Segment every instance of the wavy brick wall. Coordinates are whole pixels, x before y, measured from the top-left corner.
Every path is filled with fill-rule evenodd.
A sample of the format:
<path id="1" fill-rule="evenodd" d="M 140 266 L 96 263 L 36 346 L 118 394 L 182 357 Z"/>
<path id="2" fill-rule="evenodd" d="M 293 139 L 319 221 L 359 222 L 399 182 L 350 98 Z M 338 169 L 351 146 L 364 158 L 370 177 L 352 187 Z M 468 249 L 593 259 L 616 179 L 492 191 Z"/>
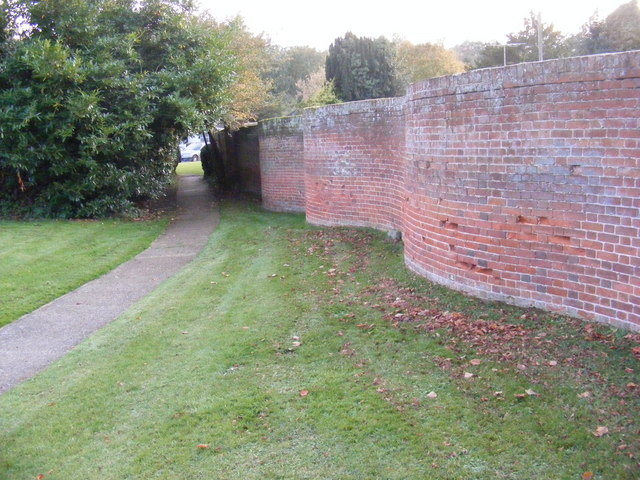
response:
<path id="1" fill-rule="evenodd" d="M 301 212 L 305 210 L 304 150 L 303 145 L 302 116 L 273 119 L 259 124 L 259 138 L 260 173 L 262 184 L 262 199 L 264 207 L 273 211 L 292 212 Z"/>
<path id="2" fill-rule="evenodd" d="M 281 158 L 303 158 L 302 175 L 295 176 L 295 189 L 306 192 L 296 207 L 305 206 L 309 222 L 325 225 L 358 225 L 403 231 L 407 267 L 432 280 L 481 297 L 534 306 L 640 330 L 640 52 L 632 52 L 530 63 L 429 80 L 412 86 L 405 97 L 338 105 L 308 111 L 298 120 L 302 137 L 300 143 L 281 143 Z M 260 138 L 263 188 L 283 180 L 270 141 L 285 138 L 276 129 Z M 273 188 L 264 206 L 278 204 Z"/>
<path id="3" fill-rule="evenodd" d="M 347 103 L 304 112 L 304 149 L 307 219 L 310 223 L 325 225 L 356 225 L 388 230 L 401 230 L 405 159 L 404 155 L 405 139 L 404 104 L 403 99 L 385 99 L 381 100 Z"/>

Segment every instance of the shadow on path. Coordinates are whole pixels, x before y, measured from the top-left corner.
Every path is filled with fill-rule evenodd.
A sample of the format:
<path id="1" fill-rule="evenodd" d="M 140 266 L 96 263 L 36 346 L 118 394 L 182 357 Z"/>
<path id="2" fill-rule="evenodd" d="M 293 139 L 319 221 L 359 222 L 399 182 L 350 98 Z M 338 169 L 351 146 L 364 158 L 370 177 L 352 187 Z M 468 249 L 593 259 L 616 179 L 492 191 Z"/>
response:
<path id="1" fill-rule="evenodd" d="M 0 329 L 0 393 L 31 377 L 62 356 L 89 335 L 116 318 L 136 302 L 156 288 L 160 283 L 177 272 L 196 257 L 207 242 L 219 219 L 209 188 L 201 176 L 180 176 L 177 197 L 177 212 L 174 220 L 163 234 L 154 241 L 150 247 L 132 259 L 99 278 L 90 282 Z"/>

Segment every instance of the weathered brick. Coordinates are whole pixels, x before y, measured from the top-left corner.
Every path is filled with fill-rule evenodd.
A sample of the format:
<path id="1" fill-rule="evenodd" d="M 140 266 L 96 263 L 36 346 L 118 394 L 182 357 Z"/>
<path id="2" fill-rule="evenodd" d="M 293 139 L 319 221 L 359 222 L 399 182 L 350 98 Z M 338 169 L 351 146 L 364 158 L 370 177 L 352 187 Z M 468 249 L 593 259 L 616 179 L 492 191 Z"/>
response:
<path id="1" fill-rule="evenodd" d="M 482 297 L 547 308 L 640 330 L 639 284 L 640 220 L 640 55 L 639 51 L 517 65 L 428 80 L 410 86 L 405 97 L 342 104 L 306 110 L 302 117 L 261 121 L 260 146 L 263 204 L 273 210 L 305 210 L 309 222 L 324 225 L 358 225 L 403 232 L 407 267 L 435 281 Z"/>

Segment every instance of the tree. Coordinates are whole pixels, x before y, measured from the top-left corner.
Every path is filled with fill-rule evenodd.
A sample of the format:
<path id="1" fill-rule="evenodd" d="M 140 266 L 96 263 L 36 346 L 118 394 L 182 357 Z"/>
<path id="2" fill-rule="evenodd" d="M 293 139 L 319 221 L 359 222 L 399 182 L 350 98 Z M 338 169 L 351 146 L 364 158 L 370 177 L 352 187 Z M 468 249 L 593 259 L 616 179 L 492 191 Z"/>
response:
<path id="1" fill-rule="evenodd" d="M 602 34 L 606 50 L 610 52 L 640 49 L 640 8 L 637 0 L 632 0 L 627 3 L 623 4 L 608 16 L 604 22 Z"/>
<path id="2" fill-rule="evenodd" d="M 604 21 L 599 19 L 597 12 L 589 18 L 588 22 L 583 25 L 580 33 L 569 38 L 568 41 L 572 49 L 574 55 L 588 55 L 605 52 L 609 49 L 604 36 Z"/>
<path id="3" fill-rule="evenodd" d="M 529 16 L 524 19 L 524 27 L 521 31 L 507 35 L 507 44 L 520 44 L 507 47 L 508 64 L 537 61 L 539 59 L 538 52 L 538 18 L 532 11 Z M 543 21 L 542 26 L 543 53 L 544 59 L 549 59 L 569 56 L 571 51 L 562 33 L 551 24 L 545 24 Z M 485 48 L 480 52 L 474 68 L 482 68 L 503 65 L 504 61 L 504 46 L 498 45 L 486 44 Z"/>
<path id="4" fill-rule="evenodd" d="M 283 48 L 275 48 L 273 53 L 274 59 L 274 64 L 270 76 L 273 81 L 275 93 L 282 93 L 296 100 L 300 93 L 297 87 L 297 82 L 306 80 L 321 67 L 323 67 L 326 58 L 326 54 L 309 47 L 301 46 L 281 49 Z"/>
<path id="5" fill-rule="evenodd" d="M 384 37 L 373 39 L 356 36 L 349 31 L 344 37 L 337 38 L 330 47 L 326 62 L 326 77 L 328 81 L 333 81 L 337 95 L 344 101 L 349 101 L 396 96 L 399 93 L 399 87 L 394 64 L 394 51 L 393 44 Z"/>
<path id="6" fill-rule="evenodd" d="M 285 48 L 274 46 L 269 48 L 270 65 L 264 76 L 271 84 L 270 96 L 268 102 L 260 113 L 261 118 L 288 115 L 297 110 L 302 98 L 298 85 L 307 80 L 319 69 L 324 67 L 326 54 L 309 47 L 300 46 Z"/>
<path id="7" fill-rule="evenodd" d="M 248 31 L 241 17 L 236 17 L 227 24 L 218 24 L 212 19 L 207 19 L 208 24 L 215 28 L 219 29 L 228 40 L 229 46 L 235 56 L 235 76 L 229 91 L 228 107 L 221 120 L 229 129 L 234 130 L 249 122 L 257 120 L 266 105 L 270 102 L 271 96 L 272 83 L 268 78 L 270 70 L 270 43 L 260 35 L 256 36 Z"/>
<path id="8" fill-rule="evenodd" d="M 138 199 L 161 195 L 174 166 L 177 141 L 191 131 L 202 131 L 217 122 L 228 111 L 229 87 L 234 79 L 235 58 L 224 34 L 196 17 L 190 0 L 52 0 L 45 1 L 16 0 L 8 8 L 23 9 L 24 35 L 0 63 L 0 143 L 0 203 L 7 209 L 33 215 L 60 217 L 93 217 L 130 211 Z"/>
<path id="9" fill-rule="evenodd" d="M 315 107 L 332 104 L 340 103 L 340 99 L 336 95 L 334 86 L 332 82 L 326 82 L 325 68 L 320 68 L 306 80 L 301 80 L 297 83 L 297 87 L 301 94 L 299 106 L 303 108 L 310 107 Z"/>
<path id="10" fill-rule="evenodd" d="M 406 88 L 409 84 L 417 82 L 422 80 L 439 76 L 455 74 L 465 71 L 465 67 L 463 63 L 459 61 L 454 53 L 440 45 L 428 43 L 415 45 L 407 41 L 402 41 L 397 44 L 396 51 L 396 67 L 401 85 Z"/>
<path id="11" fill-rule="evenodd" d="M 476 64 L 481 51 L 485 48 L 487 44 L 483 42 L 477 41 L 466 41 L 461 44 L 455 46 L 453 50 L 459 60 L 464 63 L 467 69 L 472 68 Z"/>
<path id="12" fill-rule="evenodd" d="M 10 37 L 10 24 L 8 6 L 4 2 L 0 2 L 0 55 L 4 53 L 5 48 L 4 46 Z"/>
<path id="13" fill-rule="evenodd" d="M 580 32 L 568 39 L 574 55 L 587 55 L 640 49 L 640 9 L 637 0 L 633 0 L 621 5 L 604 20 L 600 19 L 596 11 L 582 27 Z"/>
<path id="14" fill-rule="evenodd" d="M 524 44 L 515 50 L 516 58 L 518 59 L 518 63 L 536 61 L 539 59 L 538 45 L 538 17 L 531 11 L 529 17 L 524 19 L 524 29 L 519 32 L 507 35 L 508 43 L 514 44 L 519 43 Z M 546 24 L 543 22 L 541 26 L 542 30 L 543 55 L 545 59 L 559 58 L 568 56 L 570 53 L 564 41 L 565 38 L 561 32 L 555 29 L 554 24 Z"/>

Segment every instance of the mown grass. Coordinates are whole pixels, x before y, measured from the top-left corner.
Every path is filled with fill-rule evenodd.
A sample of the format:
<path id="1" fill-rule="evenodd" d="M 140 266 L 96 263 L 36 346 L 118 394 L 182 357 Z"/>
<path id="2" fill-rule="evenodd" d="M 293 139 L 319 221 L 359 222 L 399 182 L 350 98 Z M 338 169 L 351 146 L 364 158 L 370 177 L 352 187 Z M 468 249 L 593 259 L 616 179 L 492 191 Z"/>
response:
<path id="1" fill-rule="evenodd" d="M 402 265 L 400 245 L 387 242 L 382 234 L 364 230 L 342 229 L 319 230 L 305 225 L 302 216 L 265 213 L 250 205 L 228 202 L 223 206 L 221 224 L 198 259 L 125 314 L 34 379 L 0 396 L 0 478 L 89 479 L 510 479 L 629 479 L 638 477 L 638 414 L 636 336 L 542 313 L 473 300 L 431 284 L 407 272 Z M 600 438 L 593 434 L 599 425 L 609 428 Z"/>
<path id="2" fill-rule="evenodd" d="M 200 161 L 196 162 L 181 162 L 177 165 L 176 170 L 177 175 L 203 175 L 202 163 Z"/>
<path id="3" fill-rule="evenodd" d="M 145 249 L 166 226 L 166 220 L 157 219 L 141 221 L 109 220 L 97 221 L 0 221 L 0 301 L 0 326 L 4 325 L 93 279 L 105 273 Z"/>

